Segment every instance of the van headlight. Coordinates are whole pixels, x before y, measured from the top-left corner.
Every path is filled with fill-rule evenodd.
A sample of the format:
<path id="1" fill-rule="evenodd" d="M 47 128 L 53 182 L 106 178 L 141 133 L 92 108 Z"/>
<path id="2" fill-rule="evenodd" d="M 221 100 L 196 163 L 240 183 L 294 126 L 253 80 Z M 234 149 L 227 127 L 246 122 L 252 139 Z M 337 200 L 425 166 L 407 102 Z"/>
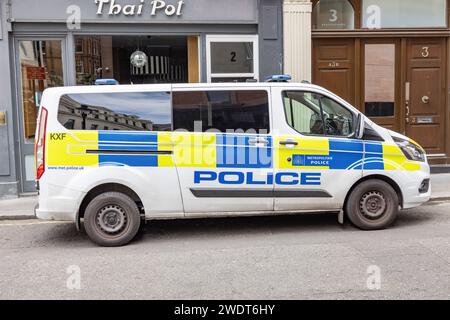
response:
<path id="1" fill-rule="evenodd" d="M 426 156 L 425 152 L 421 147 L 410 141 L 396 138 L 394 138 L 395 141 L 404 154 L 408 160 L 423 162 L 426 162 Z"/>

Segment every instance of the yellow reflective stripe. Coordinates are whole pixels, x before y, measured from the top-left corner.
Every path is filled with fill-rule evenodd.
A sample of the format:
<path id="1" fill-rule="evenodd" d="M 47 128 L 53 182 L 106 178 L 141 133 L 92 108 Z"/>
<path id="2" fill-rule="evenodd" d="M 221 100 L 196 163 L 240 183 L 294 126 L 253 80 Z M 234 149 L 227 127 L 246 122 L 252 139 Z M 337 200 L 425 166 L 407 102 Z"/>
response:
<path id="1" fill-rule="evenodd" d="M 158 151 L 172 151 L 172 153 L 174 149 L 173 144 L 173 137 L 171 132 L 159 132 L 158 135 Z M 158 155 L 158 166 L 161 167 L 173 167 L 175 166 L 174 159 L 173 155 Z"/>
<path id="2" fill-rule="evenodd" d="M 215 168 L 217 164 L 216 157 L 217 157 L 216 134 L 184 133 L 178 133 L 173 133 L 174 150 L 174 154 L 176 165 L 180 167 L 208 167 Z"/>
<path id="3" fill-rule="evenodd" d="M 326 138 L 300 138 L 293 136 L 279 136 L 274 139 L 274 168 L 285 169 L 294 168 L 292 158 L 294 154 L 305 155 L 329 155 L 329 140 Z M 298 145 L 293 148 L 286 147 L 280 145 L 280 142 L 290 140 L 298 143 Z M 298 169 L 302 168 L 307 169 L 314 169 L 325 170 L 330 168 L 324 167 L 294 167 Z M 291 161 L 287 161 L 290 157 Z"/>
<path id="4" fill-rule="evenodd" d="M 384 170 L 397 170 L 416 171 L 421 169 L 421 166 L 419 162 L 411 161 L 407 159 L 399 147 L 396 145 L 384 143 L 383 146 L 383 152 Z"/>
<path id="5" fill-rule="evenodd" d="M 86 154 L 86 150 L 92 149 L 94 150 L 98 149 L 98 132 L 94 131 L 72 131 L 64 133 L 64 137 L 60 136 L 58 137 L 53 133 L 48 133 L 47 136 L 46 152 L 47 156 L 47 166 L 98 166 L 99 162 L 99 158 L 98 155 L 92 154 Z"/>

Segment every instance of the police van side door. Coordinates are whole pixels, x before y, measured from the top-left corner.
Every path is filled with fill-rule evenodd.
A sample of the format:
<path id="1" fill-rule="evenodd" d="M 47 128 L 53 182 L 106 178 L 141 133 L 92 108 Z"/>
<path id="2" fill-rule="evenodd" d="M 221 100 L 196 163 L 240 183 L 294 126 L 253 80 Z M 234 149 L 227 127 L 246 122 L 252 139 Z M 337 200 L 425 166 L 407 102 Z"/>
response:
<path id="1" fill-rule="evenodd" d="M 274 137 L 274 206 L 276 211 L 291 211 L 338 210 L 342 208 L 346 194 L 355 181 L 362 177 L 362 164 L 364 153 L 363 142 L 351 137 L 354 131 L 355 115 L 334 98 L 316 88 L 308 87 L 294 87 L 288 88 L 272 87 L 274 127 L 280 129 Z"/>
<path id="2" fill-rule="evenodd" d="M 269 90 L 264 88 L 250 87 L 232 87 L 225 85 L 221 87 L 192 87 L 180 85 L 173 88 L 174 152 L 186 215 L 193 216 L 223 215 L 227 213 L 273 211 L 273 187 L 272 138 L 270 132 Z"/>

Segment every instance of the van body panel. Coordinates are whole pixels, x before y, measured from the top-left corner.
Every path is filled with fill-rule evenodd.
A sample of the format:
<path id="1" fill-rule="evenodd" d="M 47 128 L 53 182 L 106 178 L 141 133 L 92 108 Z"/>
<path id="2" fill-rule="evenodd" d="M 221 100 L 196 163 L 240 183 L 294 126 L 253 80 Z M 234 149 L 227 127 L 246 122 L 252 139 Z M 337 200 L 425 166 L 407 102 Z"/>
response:
<path id="1" fill-rule="evenodd" d="M 38 217 L 42 219 L 76 221 L 81 203 L 86 195 L 97 186 L 113 183 L 123 185 L 134 191 L 143 203 L 146 219 L 160 219 L 290 213 L 297 212 L 341 211 L 350 189 L 362 179 L 373 176 L 382 176 L 394 181 L 401 191 L 404 209 L 414 207 L 429 200 L 431 191 L 419 193 L 422 182 L 430 177 L 429 165 L 425 162 L 409 161 L 395 142 L 390 132 L 365 118 L 365 122 L 371 126 L 384 141 L 366 141 L 350 137 L 309 136 L 301 134 L 288 125 L 283 104 L 283 92 L 287 90 L 312 92 L 329 97 L 349 110 L 356 116 L 359 112 L 347 102 L 323 88 L 307 84 L 273 83 L 247 83 L 241 84 L 193 84 L 79 87 L 69 87 L 46 89 L 41 103 L 48 111 L 45 158 L 46 170 L 40 181 L 39 207 L 36 212 Z M 267 92 L 269 100 L 270 131 L 266 133 L 253 133 L 142 131 L 79 130 L 67 130 L 58 120 L 58 108 L 61 97 L 67 94 L 134 92 L 182 92 L 203 90 L 263 90 Z"/>
<path id="2" fill-rule="evenodd" d="M 345 104 L 351 111 L 356 113 L 355 109 L 347 104 L 343 100 L 321 88 L 314 86 L 301 87 L 287 84 L 285 86 L 272 88 L 272 98 L 274 125 L 277 129 L 274 138 L 274 145 L 276 157 L 275 164 L 275 172 L 300 172 L 303 183 L 290 186 L 275 185 L 275 191 L 282 191 L 286 190 L 303 192 L 305 194 L 296 198 L 282 197 L 275 198 L 275 210 L 283 211 L 300 210 L 319 210 L 338 211 L 342 209 L 347 192 L 363 176 L 361 162 L 364 157 L 364 148 L 362 140 L 321 136 L 308 136 L 300 134 L 287 124 L 282 98 L 285 91 L 305 91 L 330 96 L 341 104 Z M 312 191 L 321 191 L 320 197 L 310 196 Z M 284 141 L 293 141 L 297 145 L 280 145 Z"/>
<path id="3" fill-rule="evenodd" d="M 240 211 L 246 212 L 257 211 L 273 211 L 273 200 L 272 195 L 273 183 L 267 181 L 268 175 L 272 174 L 272 148 L 269 135 L 224 134 L 182 133 L 183 134 L 174 133 L 175 147 L 175 161 L 177 166 L 183 198 L 184 208 L 187 216 L 191 213 L 208 212 L 214 213 Z M 249 141 L 256 138 L 266 139 L 270 143 L 265 146 L 258 146 L 250 145 Z M 235 190 L 239 191 L 239 195 L 233 195 Z M 259 197 L 252 196 L 259 193 Z"/>
<path id="4" fill-rule="evenodd" d="M 208 214 L 214 216 L 229 212 L 268 212 L 273 211 L 273 183 L 267 179 L 273 174 L 273 152 L 272 137 L 270 133 L 250 133 L 242 131 L 230 133 L 218 132 L 211 130 L 211 132 L 174 132 L 175 160 L 178 171 L 186 216 Z M 179 94 L 184 92 L 197 93 L 203 92 L 242 91 L 252 89 L 266 92 L 268 100 L 269 123 L 272 123 L 270 111 L 270 86 L 252 84 L 243 86 L 226 84 L 205 85 L 179 84 L 173 86 L 173 92 Z M 259 145 L 258 140 L 265 142 Z"/>

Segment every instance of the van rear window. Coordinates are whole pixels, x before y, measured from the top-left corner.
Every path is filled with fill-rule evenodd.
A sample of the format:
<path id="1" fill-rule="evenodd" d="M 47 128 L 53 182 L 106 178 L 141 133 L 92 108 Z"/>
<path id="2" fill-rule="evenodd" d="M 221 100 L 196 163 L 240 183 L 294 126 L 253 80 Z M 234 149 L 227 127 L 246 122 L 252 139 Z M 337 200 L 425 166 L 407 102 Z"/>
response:
<path id="1" fill-rule="evenodd" d="M 102 93 L 68 94 L 62 96 L 59 103 L 58 120 L 65 127 L 70 130 L 108 130 L 131 131 L 172 131 L 171 97 L 169 92 L 123 92 L 121 93 Z"/>

